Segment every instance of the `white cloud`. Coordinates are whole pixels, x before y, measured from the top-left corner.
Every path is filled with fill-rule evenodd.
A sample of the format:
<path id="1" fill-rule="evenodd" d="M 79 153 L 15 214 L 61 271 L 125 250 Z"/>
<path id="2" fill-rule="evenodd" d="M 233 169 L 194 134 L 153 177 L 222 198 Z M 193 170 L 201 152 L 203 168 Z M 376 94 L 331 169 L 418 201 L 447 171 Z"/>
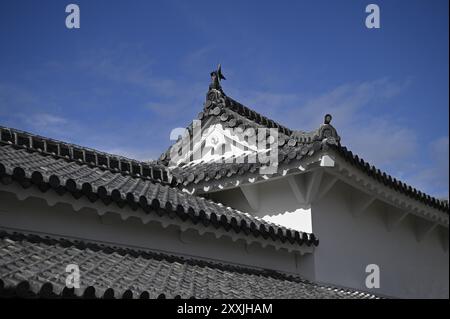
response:
<path id="1" fill-rule="evenodd" d="M 385 119 L 374 119 L 363 125 L 359 124 L 353 126 L 340 129 L 340 133 L 344 137 L 344 144 L 349 146 L 350 149 L 364 159 L 381 167 L 393 167 L 397 169 L 404 166 L 404 160 L 409 158 L 417 151 L 418 145 L 415 132 L 407 127 L 403 127 Z"/>
<path id="2" fill-rule="evenodd" d="M 449 192 L 448 188 L 449 182 L 449 136 L 444 136 L 432 141 L 424 151 L 429 155 L 429 162 L 425 167 L 421 167 L 414 171 L 406 177 L 410 183 L 419 189 L 425 190 L 429 190 L 437 196 L 441 198 L 449 198 Z"/>
<path id="3" fill-rule="evenodd" d="M 151 56 L 138 45 L 131 45 L 123 44 L 109 50 L 106 49 L 87 52 L 84 57 L 77 62 L 78 66 L 87 72 L 106 79 L 121 83 L 128 83 L 146 89 L 163 96 L 172 96 L 179 88 L 174 80 L 160 77 L 155 74 L 153 70 L 155 63 L 151 58 Z"/>
<path id="4" fill-rule="evenodd" d="M 441 137 L 427 144 L 419 143 L 418 133 L 414 128 L 406 126 L 397 119 L 392 117 L 384 110 L 377 115 L 376 107 L 380 106 L 406 91 L 412 82 L 411 78 L 400 81 L 393 81 L 387 78 L 357 83 L 346 83 L 316 96 L 308 96 L 304 93 L 280 92 L 244 91 L 233 88 L 226 90 L 233 93 L 234 97 L 242 103 L 292 129 L 309 130 L 317 128 L 323 121 L 324 114 L 329 113 L 333 115 L 333 124 L 337 129 L 342 138 L 342 144 L 367 161 L 390 174 L 421 190 L 439 197 L 448 198 L 449 172 L 449 154 L 448 137 Z"/>
<path id="5" fill-rule="evenodd" d="M 383 116 L 377 114 L 375 107 L 384 103 L 405 91 L 411 82 L 411 78 L 397 83 L 385 77 L 377 80 L 344 84 L 317 95 L 295 92 L 277 92 L 238 90 L 228 87 L 226 91 L 242 103 L 292 129 L 309 130 L 315 129 L 322 123 L 324 114 L 329 113 L 333 115 L 333 124 L 337 129 L 342 138 L 342 144 L 347 146 L 355 153 L 377 166 L 423 190 L 431 190 L 448 196 L 448 137 L 443 137 L 432 142 L 427 150 L 430 155 L 429 163 L 423 164 L 423 158 L 427 156 L 419 153 L 418 140 L 416 132 L 382 111 Z M 116 49 L 91 52 L 77 65 L 92 75 L 140 89 L 148 101 L 145 106 L 158 116 L 158 127 L 182 126 L 201 110 L 201 105 L 207 86 L 204 82 L 199 83 L 191 81 L 186 83 L 160 77 L 153 72 L 154 61 L 149 60 L 149 54 L 140 47 L 123 46 Z M 21 123 L 17 128 L 29 128 L 36 133 L 84 145 L 96 145 L 108 152 L 140 160 L 156 159 L 163 150 L 153 150 L 149 144 L 142 147 L 115 147 L 115 145 L 124 145 L 126 138 L 118 136 L 112 138 L 110 133 L 107 138 L 100 132 L 92 133 L 85 125 L 48 112 L 39 112 L 40 98 L 24 90 L 0 83 L 0 115 L 12 123 Z M 214 48 L 206 45 L 186 58 L 184 68 L 201 59 Z M 10 112 L 19 106 L 22 114 Z M 421 163 L 411 163 L 419 159 Z"/>
<path id="6" fill-rule="evenodd" d="M 206 45 L 190 52 L 184 57 L 182 64 L 186 69 L 193 72 L 198 73 L 198 67 L 206 62 L 211 54 L 212 56 L 212 51 L 216 50 L 216 46 L 209 44 Z"/>
<path id="7" fill-rule="evenodd" d="M 148 100 L 143 106 L 159 115 L 164 124 L 171 125 L 175 123 L 179 125 L 183 122 L 186 122 L 186 111 L 191 111 L 191 117 L 196 115 L 200 111 L 204 94 L 206 94 L 207 84 L 193 81 L 182 81 L 178 79 L 171 79 L 158 75 L 154 70 L 155 63 L 149 57 L 148 52 L 144 52 L 141 46 L 137 45 L 128 45 L 124 44 L 110 50 L 105 50 L 86 53 L 86 56 L 77 63 L 79 67 L 93 75 L 102 78 L 103 81 L 112 81 L 122 84 L 128 88 L 134 89 L 138 89 L 142 97 Z M 199 58 L 199 56 L 206 53 L 202 50 L 192 54 L 191 59 Z"/>
<path id="8" fill-rule="evenodd" d="M 26 121 L 31 125 L 37 128 L 47 128 L 50 126 L 55 126 L 67 124 L 69 122 L 65 118 L 50 114 L 44 113 L 39 113 L 35 114 L 31 115 L 33 116 L 28 116 L 26 117 Z"/>
<path id="9" fill-rule="evenodd" d="M 107 132 L 102 132 L 96 131 L 94 132 L 82 124 L 53 114 L 45 113 L 37 113 L 28 115 L 20 114 L 19 116 L 26 124 L 31 131 L 31 133 L 35 133 L 70 143 L 78 144 L 84 147 L 87 147 L 112 154 L 126 157 L 132 159 L 146 161 L 158 158 L 162 151 L 151 148 L 151 145 L 147 145 L 141 148 L 135 147 L 119 146 L 121 147 L 111 146 L 113 144 L 124 144 L 124 138 L 112 135 Z"/>
<path id="10" fill-rule="evenodd" d="M 312 129 L 323 121 L 323 116 L 328 113 L 332 114 L 334 118 L 333 123 L 339 128 L 352 126 L 363 121 L 367 123 L 369 106 L 372 103 L 377 102 L 381 103 L 387 99 L 391 98 L 400 93 L 406 88 L 410 81 L 399 82 L 399 83 L 391 81 L 386 78 L 358 83 L 349 83 L 341 85 L 316 97 L 312 97 L 307 99 L 303 106 L 296 108 L 296 111 L 290 112 L 290 116 L 287 120 L 291 122 L 293 127 L 300 125 L 301 128 Z M 293 123 L 296 119 L 298 123 Z"/>
<path id="11" fill-rule="evenodd" d="M 316 96 L 308 96 L 296 93 L 246 91 L 233 90 L 237 95 L 239 101 L 259 112 L 272 118 L 282 124 L 293 129 L 310 130 L 316 129 L 323 121 L 324 114 L 329 113 L 333 115 L 333 124 L 342 138 L 341 142 L 353 152 L 372 164 L 392 175 L 423 191 L 442 197 L 448 197 L 449 171 L 448 167 L 449 159 L 449 142 L 448 137 L 441 137 L 424 146 L 419 144 L 417 131 L 412 128 L 404 125 L 384 111 L 378 115 L 375 108 L 405 91 L 411 83 L 411 79 L 397 82 L 384 78 L 376 80 L 357 83 L 347 83 Z"/>
<path id="12" fill-rule="evenodd" d="M 0 83 L 0 115 L 5 116 L 10 114 L 12 110 L 19 108 L 24 109 L 22 108 L 33 106 L 38 100 L 36 96 L 32 94 L 27 90 L 15 85 Z"/>
<path id="13" fill-rule="evenodd" d="M 412 155 L 417 150 L 417 139 L 414 131 L 397 123 L 394 119 L 388 117 L 368 116 L 369 111 L 372 104 L 381 103 L 404 91 L 410 83 L 410 79 L 397 83 L 384 78 L 360 83 L 349 83 L 341 85 L 329 91 L 316 96 L 308 97 L 300 94 L 271 92 L 248 92 L 243 95 L 243 101 L 263 114 L 268 115 L 282 124 L 293 129 L 306 130 L 316 129 L 323 121 L 323 116 L 328 113 L 333 115 L 333 124 L 337 129 L 342 139 L 342 143 L 366 159 L 377 165 L 388 165 Z"/>

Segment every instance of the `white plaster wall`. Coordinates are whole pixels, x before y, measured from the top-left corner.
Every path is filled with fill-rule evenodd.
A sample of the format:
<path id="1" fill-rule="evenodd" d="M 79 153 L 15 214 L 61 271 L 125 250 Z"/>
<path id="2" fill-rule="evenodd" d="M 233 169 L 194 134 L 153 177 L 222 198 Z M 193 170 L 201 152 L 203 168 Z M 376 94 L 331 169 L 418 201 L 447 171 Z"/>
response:
<path id="1" fill-rule="evenodd" d="M 312 223 L 313 229 L 320 239 L 320 244 L 312 257 L 315 269 L 315 277 L 317 281 L 341 285 L 391 296 L 406 298 L 449 298 L 449 253 L 443 249 L 443 238 L 438 231 L 434 231 L 420 242 L 416 239 L 414 218 L 410 216 L 391 231 L 387 229 L 385 221 L 386 207 L 379 202 L 375 202 L 360 217 L 354 217 L 350 212 L 348 197 L 356 191 L 349 186 L 339 182 L 322 200 L 312 206 Z M 380 288 L 368 290 L 365 286 L 366 273 L 365 269 L 368 264 L 377 264 L 380 268 Z"/>
<path id="2" fill-rule="evenodd" d="M 208 197 L 245 212 L 248 212 L 255 216 L 262 218 L 267 221 L 300 231 L 312 233 L 311 212 L 310 206 L 301 206 L 294 195 L 290 186 L 285 178 L 281 178 L 264 183 L 258 183 L 248 186 L 257 196 L 258 207 L 252 208 L 248 203 L 248 201 L 240 188 L 236 188 L 224 191 L 209 194 Z"/>
<path id="3" fill-rule="evenodd" d="M 285 177 L 283 178 L 252 185 L 253 189 L 246 196 L 239 188 L 208 194 L 211 198 L 259 217 L 299 230 L 315 232 L 321 242 L 312 255 L 304 255 L 299 261 L 299 269 L 304 277 L 327 284 L 353 288 L 382 295 L 405 298 L 449 297 L 449 256 L 443 241 L 447 240 L 448 248 L 448 228 L 440 226 L 419 242 L 416 236 L 415 217 L 409 216 L 390 232 L 386 226 L 387 205 L 377 200 L 359 217 L 354 217 L 351 212 L 351 200 L 360 195 L 359 191 L 340 181 L 335 184 L 325 196 L 313 202 L 312 206 L 305 206 L 297 200 Z M 368 289 L 365 285 L 367 273 L 365 272 L 367 264 L 377 264 L 381 271 L 381 287 L 377 289 Z M 258 202 L 256 209 L 250 206 L 251 201 Z M 447 239 L 440 234 L 447 232 Z M 251 197 L 250 202 L 246 197 Z"/>
<path id="4" fill-rule="evenodd" d="M 304 255 L 268 247 L 263 248 L 257 243 L 249 245 L 242 240 L 233 241 L 230 237 L 216 238 L 211 232 L 201 235 L 194 231 L 183 232 L 176 226 L 163 227 L 154 221 L 144 225 L 138 218 L 131 218 L 124 221 L 116 214 L 108 214 L 100 217 L 95 210 L 96 206 L 105 209 L 102 203 L 89 204 L 92 208 L 84 208 L 77 212 L 68 203 L 49 206 L 44 199 L 30 198 L 20 202 L 14 194 L 0 190 L 0 227 L 25 230 L 86 239 L 140 248 L 157 250 L 200 258 L 216 260 L 253 267 L 273 269 L 290 273 L 297 273 L 309 279 L 327 284 L 358 289 L 378 294 L 396 297 L 411 298 L 449 297 L 449 256 L 439 232 L 435 230 L 419 243 L 416 238 L 414 219 L 410 216 L 389 232 L 385 220 L 386 207 L 376 200 L 361 216 L 355 217 L 350 213 L 350 200 L 358 191 L 339 181 L 325 196 L 310 207 L 312 221 L 304 214 L 306 221 L 300 221 L 293 212 L 300 210 L 299 216 L 309 209 L 296 200 L 284 178 L 254 185 L 260 206 L 255 210 L 249 204 L 240 188 L 207 195 L 240 210 L 265 218 L 287 217 L 284 222 L 290 227 L 304 231 L 312 223 L 312 231 L 319 237 L 320 243 L 313 253 Z M 366 264 L 378 264 L 381 271 L 381 287 L 377 289 L 366 289 Z M 448 248 L 448 229 L 441 228 L 447 235 L 446 239 Z"/>
<path id="5" fill-rule="evenodd" d="M 89 240 L 143 249 L 148 249 L 198 258 L 206 259 L 251 267 L 272 269 L 295 274 L 299 273 L 297 253 L 282 249 L 278 250 L 268 246 L 264 248 L 256 243 L 248 244 L 241 240 L 234 241 L 226 237 L 216 238 L 211 232 L 201 235 L 197 232 L 189 230 L 182 232 L 177 226 L 169 226 L 164 229 L 160 223 L 152 222 L 144 225 L 139 218 L 130 218 L 124 221 L 116 214 L 110 212 L 100 217 L 93 208 L 83 208 L 79 211 L 74 211 L 71 205 L 60 203 L 50 207 L 46 201 L 40 198 L 30 197 L 20 202 L 13 193 L 0 191 L 0 228 L 38 233 Z M 59 196 L 49 191 L 45 196 Z M 102 203 L 90 203 L 94 208 Z M 125 206 L 124 210 L 132 210 Z"/>

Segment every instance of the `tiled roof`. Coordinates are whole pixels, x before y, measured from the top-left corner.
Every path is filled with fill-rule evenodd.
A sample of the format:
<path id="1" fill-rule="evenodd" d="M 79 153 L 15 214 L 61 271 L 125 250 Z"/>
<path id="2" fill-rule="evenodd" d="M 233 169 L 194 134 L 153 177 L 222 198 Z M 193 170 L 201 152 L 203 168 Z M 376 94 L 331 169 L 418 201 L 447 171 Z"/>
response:
<path id="1" fill-rule="evenodd" d="M 308 281 L 296 276 L 288 275 L 270 270 L 254 269 L 147 251 L 107 246 L 101 244 L 51 238 L 45 238 L 34 235 L 12 234 L 0 232 L 0 296 L 12 296 L 29 297 L 34 296 L 51 297 L 132 298 L 244 298 L 252 299 L 267 298 L 324 298 L 345 299 L 356 298 L 372 299 L 377 297 L 367 293 L 346 289 L 327 287 Z M 76 264 L 80 269 L 80 289 L 66 288 L 65 283 L 68 273 L 65 272 L 67 264 Z"/>
<path id="2" fill-rule="evenodd" d="M 388 187 L 413 199 L 422 202 L 431 207 L 449 214 L 449 205 L 448 201 L 439 199 L 422 192 L 411 186 L 403 182 L 398 180 L 390 175 L 383 172 L 379 169 L 365 161 L 357 155 L 353 153 L 345 147 L 340 146 L 338 147 L 333 147 L 343 158 L 353 166 L 362 171 L 369 176 Z"/>
<path id="3" fill-rule="evenodd" d="M 258 128 L 270 128 L 278 129 L 278 141 L 269 141 L 273 143 L 277 143 L 278 147 L 286 153 L 300 148 L 304 148 L 303 152 L 309 149 L 313 146 L 317 148 L 322 142 L 328 144 L 339 144 L 340 138 L 333 126 L 328 123 L 322 125 L 317 129 L 311 132 L 293 131 L 267 118 L 237 102 L 223 93 L 217 93 L 214 96 L 215 100 L 207 100 L 203 111 L 199 113 L 198 118 L 201 121 L 202 129 L 215 124 L 220 123 L 225 128 L 231 128 L 241 132 L 246 136 L 258 135 Z M 166 152 L 162 154 L 158 162 L 164 165 L 168 165 L 170 161 L 170 147 Z M 186 128 L 192 137 L 193 132 L 192 123 Z"/>
<path id="4" fill-rule="evenodd" d="M 202 129 L 220 122 L 226 128 L 237 128 L 246 135 L 250 136 L 258 134 L 257 128 L 275 128 L 279 130 L 278 141 L 268 139 L 268 143 L 275 143 L 278 148 L 278 165 L 281 166 L 295 160 L 300 160 L 306 157 L 311 156 L 322 150 L 326 149 L 331 145 L 339 145 L 340 138 L 333 126 L 328 123 L 322 125 L 316 130 L 309 132 L 292 131 L 246 107 L 227 96 L 222 92 L 215 92 L 210 97 L 209 93 L 205 104 L 204 111 L 199 114 L 199 118 L 202 122 Z M 245 155 L 241 160 L 234 159 L 234 163 L 225 163 L 225 160 L 220 163 L 210 162 L 175 166 L 170 169 L 171 174 L 176 178 L 175 182 L 181 186 L 186 186 L 192 183 L 196 184 L 224 178 L 256 172 L 263 165 L 259 162 L 250 164 Z M 159 164 L 168 165 L 170 161 L 170 149 L 160 157 Z M 188 126 L 188 130 L 192 137 L 192 126 Z"/>
<path id="5" fill-rule="evenodd" d="M 449 202 L 444 199 L 439 199 L 422 192 L 411 186 L 380 170 L 353 153 L 345 147 L 341 146 L 337 146 L 314 142 L 315 143 L 300 145 L 296 147 L 287 147 L 279 149 L 279 171 L 273 176 L 279 176 L 283 167 L 292 162 L 298 161 L 324 150 L 329 149 L 335 150 L 342 158 L 353 166 L 379 182 L 390 188 L 415 200 L 422 202 L 426 205 L 444 212 L 449 213 Z M 201 162 L 194 165 L 188 164 L 171 168 L 171 173 L 178 184 L 183 187 L 201 184 L 205 185 L 216 180 L 226 181 L 226 179 L 232 180 L 245 175 L 248 178 L 261 178 L 261 174 L 258 173 L 258 169 L 262 166 L 260 163 L 247 163 L 245 156 L 242 164 L 221 162 Z"/>
<path id="6" fill-rule="evenodd" d="M 110 154 L 81 146 L 37 135 L 11 128 L 0 126 L 0 143 L 5 144 L 21 146 L 25 149 L 35 150 L 43 154 L 51 155 L 58 158 L 62 158 L 82 164 L 86 164 L 92 167 L 96 167 L 113 172 L 119 172 L 122 174 L 139 177 L 159 182 L 166 184 L 170 182 L 167 170 L 167 168 L 154 162 L 143 162 L 121 156 Z"/>
<path id="7" fill-rule="evenodd" d="M 259 162 L 253 163 L 248 160 L 249 155 L 243 155 L 238 158 L 232 156 L 233 162 L 228 162 L 230 159 L 223 158 L 219 161 L 202 162 L 175 166 L 170 169 L 171 174 L 178 185 L 187 186 L 191 184 L 207 183 L 211 181 L 227 178 L 231 179 L 236 176 L 248 176 L 261 177 L 258 170 L 265 165 Z M 294 161 L 298 161 L 311 156 L 321 151 L 329 148 L 329 144 L 318 140 L 308 143 L 300 143 L 290 146 L 286 143 L 279 147 L 278 154 L 278 166 L 282 167 Z"/>
<path id="8" fill-rule="evenodd" d="M 201 120 L 210 116 L 217 117 L 227 127 L 237 127 L 241 126 L 243 130 L 251 127 L 256 128 L 260 127 L 275 128 L 285 136 L 291 136 L 295 132 L 264 116 L 236 101 L 230 97 L 223 95 L 223 102 L 216 103 L 217 100 L 206 100 L 203 111 L 199 113 L 198 118 Z"/>
<path id="9" fill-rule="evenodd" d="M 161 216 L 165 214 L 171 217 L 176 217 L 184 222 L 199 223 L 207 227 L 223 228 L 225 230 L 261 238 L 267 240 L 286 242 L 294 244 L 318 245 L 318 240 L 315 235 L 300 232 L 270 223 L 261 219 L 200 197 L 188 194 L 177 188 L 162 184 L 149 177 L 144 177 L 123 172 L 119 173 L 107 167 L 84 163 L 73 158 L 49 154 L 32 146 L 0 141 L 0 180 L 5 184 L 17 180 L 22 186 L 27 187 L 33 184 L 45 191 L 51 188 L 60 194 L 67 192 L 71 193 L 76 198 L 86 196 L 93 202 L 99 200 L 106 204 L 116 202 L 120 207 L 127 205 L 134 209 L 141 208 L 146 214 L 154 211 Z"/>
<path id="10" fill-rule="evenodd" d="M 219 90 L 209 89 L 204 109 L 198 117 L 202 122 L 202 127 L 220 122 L 225 127 L 238 128 L 243 132 L 249 132 L 254 135 L 258 127 L 277 128 L 279 133 L 278 145 L 279 149 L 279 170 L 285 165 L 292 161 L 297 161 L 331 147 L 348 162 L 356 168 L 363 171 L 369 176 L 397 191 L 436 209 L 449 213 L 449 205 L 447 201 L 438 199 L 422 192 L 402 182 L 371 165 L 341 145 L 339 136 L 335 128 L 329 123 L 323 124 L 316 130 L 309 132 L 295 131 L 287 128 L 261 115 L 227 96 L 221 89 Z M 196 184 L 224 178 L 231 178 L 237 174 L 241 175 L 254 173 L 261 164 L 256 163 L 250 164 L 244 162 L 244 164 L 208 163 L 202 163 L 191 166 L 174 167 L 170 170 L 180 186 L 184 187 L 190 184 Z M 170 149 L 161 156 L 159 163 L 168 166 L 170 159 Z M 192 135 L 192 126 L 187 128 Z"/>

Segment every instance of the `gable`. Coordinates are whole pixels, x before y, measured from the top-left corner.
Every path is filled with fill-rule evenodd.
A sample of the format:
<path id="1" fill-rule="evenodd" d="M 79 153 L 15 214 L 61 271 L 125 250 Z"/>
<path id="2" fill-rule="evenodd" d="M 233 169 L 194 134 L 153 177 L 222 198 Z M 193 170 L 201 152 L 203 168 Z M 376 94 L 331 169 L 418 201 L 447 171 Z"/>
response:
<path id="1" fill-rule="evenodd" d="M 275 162 L 275 170 L 269 169 L 270 174 L 264 173 L 260 174 L 260 169 L 267 167 L 267 163 L 253 162 L 252 152 L 247 153 L 236 150 L 236 155 L 229 151 L 232 161 L 227 162 L 221 157 L 207 157 L 202 160 L 189 160 L 179 165 L 169 165 L 172 148 L 178 148 L 177 142 L 166 152 L 162 154 L 158 162 L 169 167 L 172 175 L 176 180 L 178 187 L 191 193 L 218 191 L 227 187 L 235 187 L 243 183 L 251 183 L 268 180 L 286 175 L 293 170 L 304 171 L 306 166 L 302 164 L 311 162 L 310 158 L 315 161 L 319 161 L 321 166 L 326 166 L 322 159 L 337 157 L 350 164 L 352 170 L 360 171 L 375 183 L 379 184 L 387 189 L 392 189 L 401 196 L 405 195 L 414 201 L 418 201 L 432 208 L 448 213 L 449 209 L 448 201 L 440 200 L 422 192 L 386 173 L 381 171 L 349 150 L 341 144 L 341 139 L 337 131 L 331 124 L 332 117 L 328 113 L 324 118 L 324 122 L 315 130 L 308 132 L 292 130 L 256 112 L 227 96 L 224 92 L 219 81 L 214 80 L 209 88 L 203 110 L 199 113 L 197 122 L 206 129 L 217 124 L 224 130 L 231 129 L 241 132 L 244 136 L 255 134 L 257 140 L 267 137 L 258 135 L 259 129 L 276 130 L 277 138 L 267 141 L 272 151 L 276 147 L 277 159 L 268 163 L 272 166 Z M 187 134 L 192 137 L 193 125 L 187 127 Z M 225 139 L 225 142 L 232 143 L 232 140 Z"/>

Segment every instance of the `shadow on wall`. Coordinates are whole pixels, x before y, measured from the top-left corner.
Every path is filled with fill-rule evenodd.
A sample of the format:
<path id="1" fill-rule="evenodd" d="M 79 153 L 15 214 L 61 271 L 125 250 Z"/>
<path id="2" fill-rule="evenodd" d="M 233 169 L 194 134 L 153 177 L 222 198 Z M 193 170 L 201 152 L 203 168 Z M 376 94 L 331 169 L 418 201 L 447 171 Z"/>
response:
<path id="1" fill-rule="evenodd" d="M 268 182 L 255 184 L 212 193 L 205 195 L 208 198 L 260 218 L 262 218 L 267 221 L 297 230 L 307 232 L 312 232 L 311 215 L 310 205 L 301 205 L 292 192 L 286 177 Z"/>

